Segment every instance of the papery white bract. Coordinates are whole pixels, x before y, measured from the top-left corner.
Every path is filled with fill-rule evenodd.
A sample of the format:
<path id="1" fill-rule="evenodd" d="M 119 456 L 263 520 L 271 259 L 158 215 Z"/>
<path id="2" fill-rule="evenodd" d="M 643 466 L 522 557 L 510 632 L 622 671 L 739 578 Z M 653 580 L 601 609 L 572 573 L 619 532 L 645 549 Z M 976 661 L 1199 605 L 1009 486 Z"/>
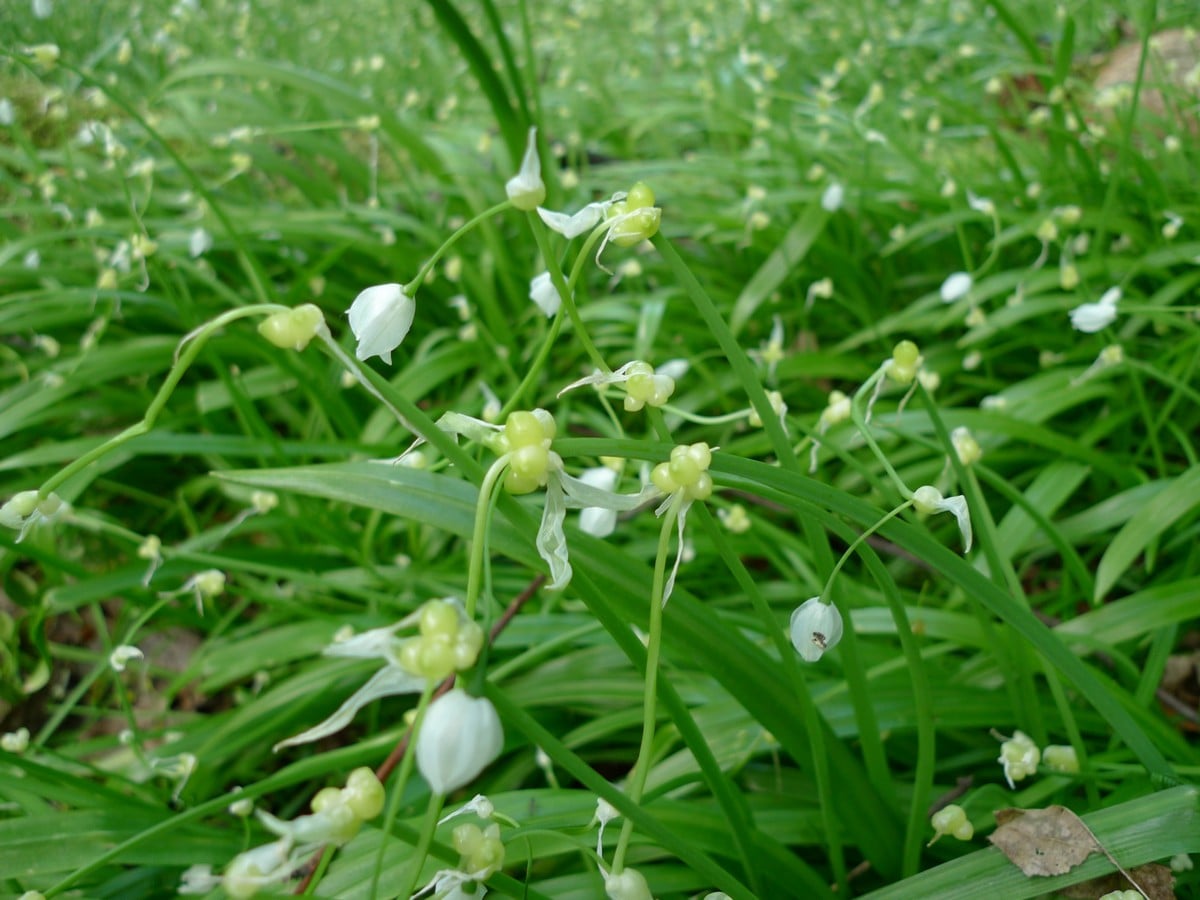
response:
<path id="1" fill-rule="evenodd" d="M 365 360 L 377 355 L 387 364 L 391 364 L 391 354 L 405 338 L 413 322 L 415 311 L 415 302 L 398 283 L 389 283 L 368 288 L 358 294 L 348 312 L 350 326 L 358 342 L 355 356 L 360 360 Z"/>
<path id="2" fill-rule="evenodd" d="M 915 490 L 911 499 L 918 512 L 928 515 L 943 512 L 951 512 L 956 518 L 963 540 L 965 552 L 970 550 L 972 543 L 972 528 L 967 503 L 964 496 L 958 495 L 946 498 L 934 486 L 926 485 Z"/>
<path id="3" fill-rule="evenodd" d="M 833 604 L 823 602 L 820 597 L 811 597 L 793 611 L 789 625 L 789 636 L 793 646 L 804 661 L 812 663 L 819 660 L 826 651 L 833 648 L 841 639 L 844 627 L 840 612 Z"/>
<path id="4" fill-rule="evenodd" d="M 461 689 L 454 689 L 434 701 L 428 709 L 417 737 L 415 750 L 418 769 L 435 793 L 445 795 L 469 783 L 498 757 L 503 747 L 503 728 L 493 705 L 485 698 L 471 696 Z"/>

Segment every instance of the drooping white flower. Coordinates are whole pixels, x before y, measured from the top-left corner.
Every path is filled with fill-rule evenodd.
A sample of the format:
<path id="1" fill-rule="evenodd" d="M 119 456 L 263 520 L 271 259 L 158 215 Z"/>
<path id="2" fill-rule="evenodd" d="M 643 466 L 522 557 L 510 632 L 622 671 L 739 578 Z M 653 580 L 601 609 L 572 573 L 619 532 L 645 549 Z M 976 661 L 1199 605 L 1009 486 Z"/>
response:
<path id="1" fill-rule="evenodd" d="M 951 512 L 956 518 L 963 540 L 965 553 L 970 550 L 972 543 L 972 530 L 968 507 L 964 496 L 958 495 L 947 498 L 933 485 L 926 485 L 916 489 L 911 498 L 914 508 L 925 516 L 942 512 Z"/>
<path id="2" fill-rule="evenodd" d="M 819 596 L 810 598 L 793 611 L 789 626 L 789 635 L 793 646 L 803 660 L 810 663 L 818 661 L 826 651 L 833 648 L 841 639 L 844 627 L 840 612 L 834 604 L 824 602 Z"/>
<path id="3" fill-rule="evenodd" d="M 494 706 L 485 698 L 471 696 L 461 689 L 453 689 L 435 701 L 429 706 L 416 741 L 415 752 L 419 771 L 435 793 L 445 795 L 473 781 L 503 750 L 503 728 Z"/>
<path id="4" fill-rule="evenodd" d="M 531 127 L 528 132 L 527 147 L 518 173 L 506 183 L 506 193 L 513 206 L 522 211 L 531 211 L 538 207 L 545 199 L 546 189 L 541 176 L 541 168 L 536 139 L 536 127 Z"/>
<path id="5" fill-rule="evenodd" d="M 1114 287 L 1107 290 L 1097 302 L 1082 304 L 1072 309 L 1069 314 L 1073 328 L 1078 331 L 1085 333 L 1096 333 L 1109 325 L 1116 319 L 1117 311 L 1116 307 L 1122 296 L 1122 290 L 1118 287 Z"/>
<path id="6" fill-rule="evenodd" d="M 189 235 L 189 255 L 194 259 L 200 257 L 213 247 L 213 238 L 212 234 L 202 227 L 196 227 Z"/>
<path id="7" fill-rule="evenodd" d="M 556 315 L 561 305 L 561 297 L 554 285 L 549 272 L 543 272 L 531 279 L 529 297 L 548 318 Z"/>
<path id="8" fill-rule="evenodd" d="M 16 542 L 21 542 L 30 530 L 41 523 L 53 523 L 70 508 L 56 493 L 51 493 L 43 499 L 37 490 L 27 490 L 16 494 L 0 507 L 0 526 L 20 530 Z"/>
<path id="9" fill-rule="evenodd" d="M 144 654 L 140 649 L 135 646 L 129 645 L 120 645 L 111 652 L 109 658 L 109 663 L 112 669 L 117 672 L 123 672 L 130 661 L 144 659 Z"/>
<path id="10" fill-rule="evenodd" d="M 350 326 L 358 342 L 356 353 L 358 360 L 365 360 L 377 355 L 387 364 L 391 364 L 391 354 L 405 338 L 412 324 L 415 313 L 415 302 L 398 283 L 389 283 L 368 288 L 358 294 L 348 312 Z"/>
<path id="11" fill-rule="evenodd" d="M 842 207 L 845 191 L 843 186 L 837 182 L 833 182 L 824 191 L 821 198 L 821 205 L 824 210 L 831 213 L 838 211 Z"/>
<path id="12" fill-rule="evenodd" d="M 947 277 L 939 289 L 940 296 L 943 303 L 952 303 L 967 295 L 973 285 L 973 278 L 967 272 L 956 272 Z"/>

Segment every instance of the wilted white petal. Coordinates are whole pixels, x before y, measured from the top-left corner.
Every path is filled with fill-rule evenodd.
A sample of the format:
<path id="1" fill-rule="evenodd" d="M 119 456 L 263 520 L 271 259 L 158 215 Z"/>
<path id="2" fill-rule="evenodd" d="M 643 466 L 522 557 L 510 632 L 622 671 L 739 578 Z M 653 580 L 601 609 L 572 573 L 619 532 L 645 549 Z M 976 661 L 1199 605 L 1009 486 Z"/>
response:
<path id="1" fill-rule="evenodd" d="M 560 474 L 552 472 L 547 482 L 543 515 L 535 543 L 538 554 L 549 564 L 551 579 L 546 590 L 560 590 L 569 583 L 572 573 L 565 536 L 563 529 L 567 507 Z"/>
<path id="2" fill-rule="evenodd" d="M 144 659 L 144 654 L 140 649 L 135 646 L 129 645 L 120 645 L 111 652 L 109 658 L 109 663 L 115 672 L 123 672 L 130 661 Z"/>
<path id="3" fill-rule="evenodd" d="M 970 549 L 972 542 L 972 529 L 966 499 L 961 495 L 946 498 L 932 485 L 924 485 L 914 492 L 911 499 L 918 512 L 928 515 L 943 512 L 950 512 L 955 515 L 964 543 L 964 553 Z"/>
<path id="4" fill-rule="evenodd" d="M 272 750 L 276 752 L 285 747 L 308 743 L 338 732 L 352 721 L 358 710 L 377 699 L 385 697 L 409 693 L 419 693 L 425 686 L 425 678 L 410 673 L 396 665 L 387 665 L 378 671 L 368 682 L 346 701 L 326 720 L 310 729 L 276 744 Z"/>
<path id="5" fill-rule="evenodd" d="M 400 284 L 391 283 L 367 288 L 356 297 L 348 311 L 350 327 L 358 340 L 356 355 L 359 360 L 365 360 L 377 355 L 387 364 L 391 364 L 391 354 L 405 338 L 412 324 L 415 312 L 415 302 L 403 290 Z"/>
<path id="6" fill-rule="evenodd" d="M 393 625 L 369 630 L 340 641 L 336 640 L 321 651 L 324 656 L 348 658 L 386 659 L 390 657 L 388 652 L 394 642 L 395 632 L 405 625 L 405 622 L 398 622 Z"/>
<path id="7" fill-rule="evenodd" d="M 843 623 L 841 615 L 836 606 L 822 602 L 818 596 L 807 600 L 793 612 L 790 621 L 789 634 L 793 646 L 805 662 L 816 662 L 828 650 L 833 648 L 841 639 L 843 632 Z"/>
<path id="8" fill-rule="evenodd" d="M 674 562 L 663 589 L 662 606 L 666 605 L 673 591 L 678 572 L 682 563 L 685 552 L 685 544 L 684 539 L 686 518 L 693 501 L 685 497 L 680 493 L 676 493 L 668 498 L 656 511 L 656 516 L 675 509 L 677 528 L 677 550 Z"/>
<path id="9" fill-rule="evenodd" d="M 536 210 L 543 222 L 552 230 L 561 234 L 568 239 L 572 239 L 593 229 L 603 220 L 606 211 L 612 203 L 608 201 L 589 203 L 573 215 L 551 211 L 540 207 Z"/>
<path id="10" fill-rule="evenodd" d="M 547 317 L 552 317 L 557 314 L 561 305 L 561 297 L 552 282 L 549 272 L 544 272 L 531 279 L 529 297 Z"/>
<path id="11" fill-rule="evenodd" d="M 651 484 L 646 484 L 638 494 L 619 494 L 588 483 L 582 479 L 574 477 L 563 471 L 559 475 L 562 488 L 567 497 L 566 503 L 569 508 L 597 507 L 618 511 L 627 511 L 635 509 L 650 500 L 661 495 L 660 491 Z"/>
<path id="12" fill-rule="evenodd" d="M 1117 317 L 1117 303 L 1121 300 L 1122 293 L 1120 287 L 1114 287 L 1107 290 L 1098 302 L 1082 304 L 1072 309 L 1069 314 L 1073 328 L 1078 331 L 1085 333 L 1095 333 L 1110 325 Z"/>
<path id="13" fill-rule="evenodd" d="M 945 303 L 950 303 L 962 298 L 969 292 L 973 285 L 973 280 L 967 272 L 956 272 L 947 277 L 941 286 L 940 291 L 941 300 Z"/>
<path id="14" fill-rule="evenodd" d="M 445 795 L 469 783 L 498 757 L 503 747 L 503 728 L 494 706 L 485 698 L 471 696 L 461 689 L 454 689 L 434 701 L 427 711 L 416 741 L 415 754 L 419 770 L 434 792 Z"/>

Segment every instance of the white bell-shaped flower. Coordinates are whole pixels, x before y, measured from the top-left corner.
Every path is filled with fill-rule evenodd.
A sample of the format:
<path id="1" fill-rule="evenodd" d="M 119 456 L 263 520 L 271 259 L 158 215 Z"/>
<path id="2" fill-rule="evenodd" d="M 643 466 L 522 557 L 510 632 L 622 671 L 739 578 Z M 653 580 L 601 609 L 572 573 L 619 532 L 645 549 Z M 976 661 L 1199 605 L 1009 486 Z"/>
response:
<path id="1" fill-rule="evenodd" d="M 617 523 L 617 511 L 611 508 L 599 507 L 585 507 L 580 511 L 579 526 L 583 532 L 599 538 L 604 538 L 612 533 Z M 590 487 L 609 492 L 614 492 L 618 478 L 618 473 L 607 465 L 586 469 L 581 473 L 579 480 Z"/>
<path id="2" fill-rule="evenodd" d="M 973 278 L 966 272 L 956 272 L 947 277 L 941 286 L 939 291 L 942 302 L 947 303 L 955 302 L 968 294 L 973 285 Z"/>
<path id="3" fill-rule="evenodd" d="M 434 701 L 427 711 L 416 742 L 416 758 L 419 771 L 435 793 L 445 795 L 469 783 L 498 757 L 503 747 L 503 728 L 493 704 L 485 698 L 471 696 L 461 689 L 454 689 Z"/>
<path id="4" fill-rule="evenodd" d="M 843 623 L 841 615 L 836 606 L 822 601 L 820 597 L 811 597 L 793 611 L 790 621 L 789 634 L 793 646 L 804 661 L 816 663 L 827 650 L 833 648 L 840 640 L 843 634 Z"/>
<path id="5" fill-rule="evenodd" d="M 356 297 L 348 312 L 350 326 L 358 342 L 356 353 L 358 360 L 365 360 L 377 355 L 387 364 L 391 364 L 391 354 L 405 338 L 413 322 L 415 311 L 415 303 L 412 297 L 408 296 L 400 284 L 392 283 L 367 288 Z"/>
<path id="6" fill-rule="evenodd" d="M 1086 303 L 1072 309 L 1069 314 L 1073 329 L 1085 333 L 1096 333 L 1109 325 L 1116 319 L 1117 311 L 1117 305 L 1123 295 L 1120 287 L 1113 287 L 1104 293 L 1098 302 Z"/>
<path id="7" fill-rule="evenodd" d="M 653 900 L 648 884 L 644 876 L 634 869 L 626 868 L 619 874 L 605 874 L 605 889 L 607 897 L 611 900 Z"/>

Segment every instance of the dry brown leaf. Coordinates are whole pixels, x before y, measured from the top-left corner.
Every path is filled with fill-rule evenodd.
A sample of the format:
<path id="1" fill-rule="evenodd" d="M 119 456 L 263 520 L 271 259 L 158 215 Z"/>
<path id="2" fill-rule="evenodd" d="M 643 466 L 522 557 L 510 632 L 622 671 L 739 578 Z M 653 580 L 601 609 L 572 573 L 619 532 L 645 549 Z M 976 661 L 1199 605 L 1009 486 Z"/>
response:
<path id="1" fill-rule="evenodd" d="M 1157 863 L 1151 863 L 1128 870 L 1128 877 L 1118 872 L 1082 882 L 1064 889 L 1059 893 L 1070 900 L 1095 900 L 1112 891 L 1133 889 L 1130 878 L 1139 886 L 1151 900 L 1176 900 L 1174 889 L 1174 875 L 1168 866 Z"/>
<path id="2" fill-rule="evenodd" d="M 1088 828 L 1077 815 L 1065 807 L 1056 805 L 1041 809 L 1005 809 L 994 812 L 999 826 L 989 837 L 989 841 L 1027 876 L 1051 876 L 1064 874 L 1081 863 L 1092 853 L 1103 850 Z"/>

